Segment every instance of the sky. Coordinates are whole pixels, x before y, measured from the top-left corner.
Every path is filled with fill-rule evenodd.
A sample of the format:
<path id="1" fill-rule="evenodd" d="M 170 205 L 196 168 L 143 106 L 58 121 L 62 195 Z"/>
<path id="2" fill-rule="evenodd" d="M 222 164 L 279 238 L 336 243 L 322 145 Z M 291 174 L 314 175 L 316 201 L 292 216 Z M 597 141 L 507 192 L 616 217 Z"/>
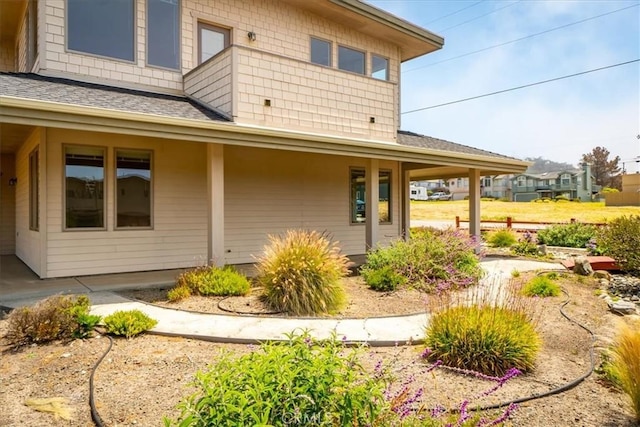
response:
<path id="1" fill-rule="evenodd" d="M 401 120 L 403 129 L 518 158 L 537 157 L 577 165 L 583 155 L 599 145 L 611 151 L 610 160 L 618 156 L 628 172 L 640 171 L 640 121 L 640 61 L 578 76 L 455 104 L 408 113 L 410 111 L 640 59 L 640 1 L 592 0 L 445 0 L 369 0 L 368 3 L 436 33 L 446 39 L 443 49 L 402 64 L 401 83 Z M 481 49 L 487 50 L 453 59 Z M 499 47 L 486 49 L 504 43 L 509 43 Z"/>

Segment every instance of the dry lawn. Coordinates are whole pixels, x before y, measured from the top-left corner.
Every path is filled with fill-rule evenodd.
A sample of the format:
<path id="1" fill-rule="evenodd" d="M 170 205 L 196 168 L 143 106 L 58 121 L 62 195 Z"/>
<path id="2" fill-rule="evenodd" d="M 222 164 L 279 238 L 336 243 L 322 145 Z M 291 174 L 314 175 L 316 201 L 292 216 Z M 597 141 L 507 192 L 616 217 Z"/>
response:
<path id="1" fill-rule="evenodd" d="M 603 202 L 584 203 L 572 202 L 549 202 L 543 203 L 521 202 L 481 201 L 481 220 L 500 220 L 505 221 L 507 217 L 512 217 L 514 221 L 530 221 L 543 222 L 547 221 L 560 222 L 568 222 L 573 218 L 581 222 L 600 223 L 622 216 L 635 215 L 640 215 L 640 207 L 627 206 L 621 207 L 605 206 Z M 457 215 L 464 220 L 469 220 L 469 201 L 411 201 L 411 218 L 415 220 L 446 220 L 453 221 Z"/>

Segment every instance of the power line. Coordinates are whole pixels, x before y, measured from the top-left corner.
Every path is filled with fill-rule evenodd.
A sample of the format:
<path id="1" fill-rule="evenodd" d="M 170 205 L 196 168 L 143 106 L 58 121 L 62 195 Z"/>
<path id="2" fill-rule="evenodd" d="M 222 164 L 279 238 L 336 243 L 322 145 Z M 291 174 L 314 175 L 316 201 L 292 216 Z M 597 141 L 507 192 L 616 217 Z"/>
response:
<path id="1" fill-rule="evenodd" d="M 460 55 L 410 69 L 401 72 L 405 73 L 411 72 L 436 65 L 482 52 L 507 45 L 545 34 L 579 24 L 615 13 L 634 7 L 640 6 L 640 2 L 632 5 L 591 17 L 570 23 L 543 31 L 529 35 L 505 42 L 477 50 L 465 53 Z"/>
<path id="2" fill-rule="evenodd" d="M 484 17 L 499 11 L 512 6 L 518 3 L 524 1 L 522 0 L 518 0 L 514 2 L 499 8 L 492 11 L 479 16 L 475 17 L 463 22 L 444 29 L 437 30 L 437 32 L 444 32 L 460 26 L 464 25 L 468 23 Z"/>
<path id="3" fill-rule="evenodd" d="M 457 14 L 463 11 L 473 7 L 483 2 L 485 0 L 481 0 L 470 5 L 457 10 L 453 12 L 435 19 L 431 21 L 425 23 L 424 25 L 428 25 L 443 19 Z"/>
<path id="4" fill-rule="evenodd" d="M 524 85 L 476 96 L 448 102 L 427 107 L 424 107 L 400 113 L 403 114 L 407 114 L 450 105 L 468 101 L 490 96 L 508 92 L 543 84 L 556 81 L 574 77 L 620 66 L 626 65 L 640 61 L 640 58 L 632 60 L 585 71 L 577 73 L 554 78 Z"/>

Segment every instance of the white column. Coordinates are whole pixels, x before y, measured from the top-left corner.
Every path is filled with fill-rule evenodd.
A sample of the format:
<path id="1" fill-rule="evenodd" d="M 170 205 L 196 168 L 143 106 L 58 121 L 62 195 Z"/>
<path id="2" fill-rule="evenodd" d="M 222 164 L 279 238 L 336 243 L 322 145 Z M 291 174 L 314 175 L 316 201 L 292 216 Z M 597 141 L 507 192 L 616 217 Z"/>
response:
<path id="1" fill-rule="evenodd" d="M 208 260 L 214 264 L 220 266 L 225 265 L 224 228 L 224 146 L 220 144 L 207 144 L 207 170 L 208 204 Z"/>
<path id="2" fill-rule="evenodd" d="M 481 197 L 480 190 L 480 171 L 477 169 L 469 169 L 469 234 L 476 237 L 480 241 L 480 198 Z"/>
<path id="3" fill-rule="evenodd" d="M 365 170 L 366 214 L 366 249 L 368 250 L 375 247 L 376 243 L 378 242 L 379 228 L 379 214 L 378 210 L 379 198 L 379 161 L 376 159 L 370 159 L 368 165 Z"/>

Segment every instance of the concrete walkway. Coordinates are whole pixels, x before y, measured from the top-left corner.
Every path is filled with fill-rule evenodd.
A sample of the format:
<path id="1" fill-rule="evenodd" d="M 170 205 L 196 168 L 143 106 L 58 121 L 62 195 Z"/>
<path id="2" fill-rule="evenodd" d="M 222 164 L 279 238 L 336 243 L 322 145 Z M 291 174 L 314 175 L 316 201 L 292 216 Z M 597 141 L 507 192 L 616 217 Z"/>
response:
<path id="1" fill-rule="evenodd" d="M 365 342 L 373 346 L 389 346 L 411 342 L 415 343 L 423 341 L 424 331 L 429 319 L 429 314 L 425 313 L 403 316 L 356 319 L 297 318 L 226 315 L 186 312 L 152 305 L 123 298 L 111 290 L 118 290 L 118 285 L 111 289 L 103 283 L 99 292 L 79 291 L 89 295 L 92 302 L 91 313 L 105 316 L 119 310 L 139 309 L 159 322 L 151 332 L 163 335 L 174 335 L 219 342 L 252 343 L 269 340 L 286 340 L 285 334 L 298 330 L 309 330 L 312 336 L 320 339 L 329 337 L 334 331 L 341 340 L 344 336 L 348 342 Z M 564 270 L 562 264 L 535 261 L 495 258 L 489 258 L 482 261 L 482 266 L 488 274 L 482 279 L 481 287 L 492 289 L 510 279 L 512 270 L 525 271 L 547 269 Z M 26 294 L 26 298 L 15 298 L 2 304 L 12 307 L 18 307 L 33 303 L 35 299 Z"/>

